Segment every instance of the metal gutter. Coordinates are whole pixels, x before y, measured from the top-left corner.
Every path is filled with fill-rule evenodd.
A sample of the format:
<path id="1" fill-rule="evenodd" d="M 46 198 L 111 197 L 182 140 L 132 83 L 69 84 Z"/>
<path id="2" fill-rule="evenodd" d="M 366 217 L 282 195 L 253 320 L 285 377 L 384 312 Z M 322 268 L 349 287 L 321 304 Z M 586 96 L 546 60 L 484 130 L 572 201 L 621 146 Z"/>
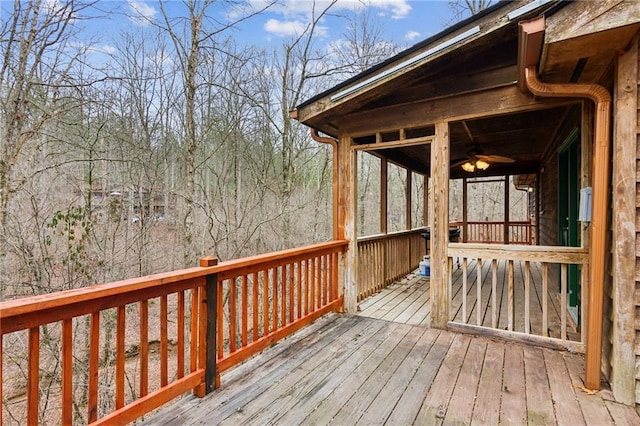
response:
<path id="1" fill-rule="evenodd" d="M 589 249 L 589 281 L 586 348 L 585 385 L 589 389 L 601 389 L 600 372 L 603 326 L 602 321 L 603 313 L 607 219 L 608 186 L 609 182 L 609 155 L 611 116 L 611 94 L 603 87 L 596 84 L 550 84 L 539 81 L 537 73 L 537 61 L 532 61 L 537 50 L 538 56 L 542 47 L 544 28 L 544 16 L 536 19 L 519 24 L 520 47 L 524 47 L 525 51 L 518 51 L 518 66 L 524 68 L 518 73 L 524 76 L 526 87 L 533 95 L 544 97 L 567 97 L 593 100 L 595 105 L 593 166 L 593 201 L 590 244 Z"/>

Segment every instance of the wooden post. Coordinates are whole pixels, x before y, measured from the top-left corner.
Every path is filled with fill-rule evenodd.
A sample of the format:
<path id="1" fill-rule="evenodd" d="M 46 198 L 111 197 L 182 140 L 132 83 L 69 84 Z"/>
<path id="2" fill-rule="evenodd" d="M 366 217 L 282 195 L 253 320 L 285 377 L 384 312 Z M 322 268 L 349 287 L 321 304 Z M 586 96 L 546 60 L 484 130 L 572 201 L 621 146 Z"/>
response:
<path id="1" fill-rule="evenodd" d="M 382 158 L 380 168 L 380 232 L 385 235 L 388 231 L 388 221 L 387 217 L 388 207 L 387 201 L 388 191 L 388 163 L 386 158 Z"/>
<path id="2" fill-rule="evenodd" d="M 412 230 L 412 173 L 410 169 L 406 169 L 406 177 L 405 200 L 405 230 Z"/>
<path id="3" fill-rule="evenodd" d="M 342 293 L 344 310 L 349 313 L 357 313 L 357 284 L 358 270 L 357 235 L 356 213 L 357 209 L 357 151 L 351 148 L 351 137 L 342 135 L 338 144 L 340 164 L 339 169 L 340 186 L 339 207 L 339 217 L 338 230 L 340 239 L 345 239 L 349 241 L 347 250 L 342 257 Z"/>
<path id="4" fill-rule="evenodd" d="M 405 226 L 406 230 L 411 230 L 412 228 L 412 173 L 410 169 L 406 169 L 406 176 L 405 199 Z M 405 266 L 407 270 L 411 269 L 412 256 L 411 247 L 411 241 L 410 237 L 407 241 L 407 245 L 406 247 L 408 255 L 406 259 Z"/>
<path id="5" fill-rule="evenodd" d="M 437 328 L 445 328 L 448 320 L 448 306 L 449 302 L 447 269 L 448 263 L 447 249 L 448 243 L 449 188 L 449 142 L 448 123 L 443 121 L 435 124 L 435 138 L 431 152 L 431 174 L 433 181 L 431 220 L 431 284 L 430 288 L 432 304 L 431 315 L 431 326 Z"/>
<path id="6" fill-rule="evenodd" d="M 618 61 L 616 85 L 614 89 L 615 117 L 612 181 L 613 191 L 613 243 L 613 299 L 612 303 L 613 317 L 612 331 L 613 335 L 611 385 L 616 401 L 631 405 L 635 403 L 636 372 L 635 363 L 635 293 L 636 281 L 635 277 L 636 261 L 636 179 L 631 178 L 636 176 L 636 147 L 639 133 L 637 113 L 638 103 L 638 83 L 640 75 L 638 71 L 638 43 L 637 38 L 630 49 L 619 57 Z"/>
<path id="7" fill-rule="evenodd" d="M 206 293 L 205 299 L 207 307 L 206 314 L 206 354 L 205 377 L 205 385 L 204 394 L 208 394 L 220 386 L 220 379 L 217 371 L 216 360 L 217 309 L 217 274 L 210 274 L 206 276 Z M 218 264 L 218 259 L 214 257 L 209 256 L 201 258 L 199 263 L 201 267 L 211 267 Z"/>
<path id="8" fill-rule="evenodd" d="M 540 245 L 540 206 L 541 208 L 540 199 L 540 192 L 542 191 L 541 178 L 541 174 L 539 171 L 536 175 L 535 188 L 535 240 L 536 245 Z"/>
<path id="9" fill-rule="evenodd" d="M 423 178 L 424 181 L 423 186 L 424 186 L 423 195 L 423 225 L 428 227 L 429 223 L 429 177 L 425 174 Z"/>
<path id="10" fill-rule="evenodd" d="M 504 223 L 503 228 L 504 236 L 504 244 L 509 244 L 509 223 L 510 217 L 509 219 L 510 207 L 509 209 L 510 198 L 509 176 L 504 176 L 504 186 L 505 184 L 504 191 Z"/>
<path id="11" fill-rule="evenodd" d="M 468 240 L 468 185 L 467 178 L 463 178 L 463 196 L 462 219 L 463 222 L 462 227 L 462 241 L 466 243 Z"/>

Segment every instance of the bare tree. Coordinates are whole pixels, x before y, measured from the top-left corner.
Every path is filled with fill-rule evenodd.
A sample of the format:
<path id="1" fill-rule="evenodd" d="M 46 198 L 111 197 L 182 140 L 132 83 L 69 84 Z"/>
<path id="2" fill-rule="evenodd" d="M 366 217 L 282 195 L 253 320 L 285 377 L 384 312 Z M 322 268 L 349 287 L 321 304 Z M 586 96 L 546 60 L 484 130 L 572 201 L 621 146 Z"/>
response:
<path id="1" fill-rule="evenodd" d="M 449 2 L 449 6 L 454 14 L 453 18 L 453 22 L 458 22 L 465 18 L 476 14 L 492 5 L 496 1 L 492 0 L 454 0 Z"/>

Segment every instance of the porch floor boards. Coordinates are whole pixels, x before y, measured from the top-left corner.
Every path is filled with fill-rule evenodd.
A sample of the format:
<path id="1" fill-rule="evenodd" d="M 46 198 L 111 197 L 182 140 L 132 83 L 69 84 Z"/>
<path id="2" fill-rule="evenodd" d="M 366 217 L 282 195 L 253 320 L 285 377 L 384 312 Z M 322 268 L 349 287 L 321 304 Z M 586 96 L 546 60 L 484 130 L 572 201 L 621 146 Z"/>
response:
<path id="1" fill-rule="evenodd" d="M 430 279 L 411 274 L 401 280 L 392 284 L 378 293 L 360 302 L 359 307 L 360 315 L 364 316 L 409 324 L 418 324 L 429 325 L 430 301 Z M 467 304 L 466 321 L 463 320 L 463 266 L 458 267 L 454 262 L 451 289 L 452 300 L 450 318 L 456 322 L 477 325 L 477 261 L 469 261 L 467 267 Z M 539 263 L 531 262 L 530 298 L 530 325 L 532 334 L 542 335 L 542 308 L 543 288 L 541 267 Z M 497 276 L 496 297 L 498 328 L 506 330 L 508 326 L 507 304 L 508 284 L 506 261 L 497 261 Z M 514 261 L 514 331 L 525 332 L 524 322 L 524 262 Z M 482 288 L 480 310 L 481 326 L 492 327 L 492 275 L 490 262 L 482 262 Z M 548 336 L 557 338 L 561 338 L 561 306 L 559 292 L 549 283 L 547 292 L 548 302 Z M 579 331 L 567 313 L 567 336 L 569 340 L 580 341 Z M 550 268 L 549 275 L 553 272 Z"/>
<path id="2" fill-rule="evenodd" d="M 286 425 L 365 424 L 407 425 L 412 424 L 550 424 L 570 425 L 591 424 L 640 424 L 640 417 L 634 408 L 607 401 L 599 394 L 589 395 L 581 390 L 584 360 L 581 355 L 438 330 L 422 325 L 414 325 L 344 314 L 329 314 L 243 364 L 222 374 L 222 387 L 204 398 L 187 397 L 162 410 L 142 423 L 147 425 L 278 424 Z"/>

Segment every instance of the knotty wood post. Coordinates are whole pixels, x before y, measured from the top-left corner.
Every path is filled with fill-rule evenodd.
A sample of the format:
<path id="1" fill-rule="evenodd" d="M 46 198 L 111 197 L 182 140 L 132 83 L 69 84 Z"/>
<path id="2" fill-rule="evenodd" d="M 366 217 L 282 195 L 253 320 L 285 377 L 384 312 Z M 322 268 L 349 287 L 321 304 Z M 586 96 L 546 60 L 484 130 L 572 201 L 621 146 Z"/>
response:
<path id="1" fill-rule="evenodd" d="M 448 285 L 448 258 L 447 253 L 448 239 L 449 191 L 449 126 L 447 122 L 442 121 L 435 124 L 435 138 L 431 152 L 431 173 L 433 184 L 431 211 L 431 284 L 430 288 L 432 304 L 431 317 L 431 325 L 436 328 L 445 328 L 448 320 L 448 306 L 449 302 Z"/>
<path id="2" fill-rule="evenodd" d="M 206 344 L 205 383 L 204 394 L 207 394 L 220 386 L 220 378 L 216 366 L 216 355 L 217 313 L 217 273 L 206 275 L 206 286 L 205 301 L 207 305 L 206 314 Z M 218 259 L 211 256 L 200 258 L 200 267 L 211 267 L 218 265 Z"/>
<path id="3" fill-rule="evenodd" d="M 346 135 L 341 135 L 338 145 L 339 151 L 339 177 L 340 181 L 338 234 L 340 239 L 345 239 L 349 241 L 347 250 L 342 257 L 342 281 L 343 309 L 349 313 L 356 313 L 357 307 L 358 252 L 357 243 L 357 223 L 356 219 L 357 205 L 357 152 L 352 147 L 352 138 Z"/>
<path id="4" fill-rule="evenodd" d="M 613 277 L 612 300 L 613 320 L 612 329 L 613 337 L 611 359 L 612 368 L 611 377 L 611 385 L 616 401 L 631 405 L 635 403 L 636 374 L 635 359 L 635 308 L 634 303 L 636 264 L 636 191 L 637 179 L 632 179 L 636 174 L 636 147 L 639 133 L 637 113 L 638 107 L 638 82 L 640 78 L 638 67 L 638 41 L 637 37 L 630 49 L 618 58 L 617 76 L 614 91 L 615 108 L 612 182 L 613 206 L 612 224 L 614 237 L 613 258 Z"/>

